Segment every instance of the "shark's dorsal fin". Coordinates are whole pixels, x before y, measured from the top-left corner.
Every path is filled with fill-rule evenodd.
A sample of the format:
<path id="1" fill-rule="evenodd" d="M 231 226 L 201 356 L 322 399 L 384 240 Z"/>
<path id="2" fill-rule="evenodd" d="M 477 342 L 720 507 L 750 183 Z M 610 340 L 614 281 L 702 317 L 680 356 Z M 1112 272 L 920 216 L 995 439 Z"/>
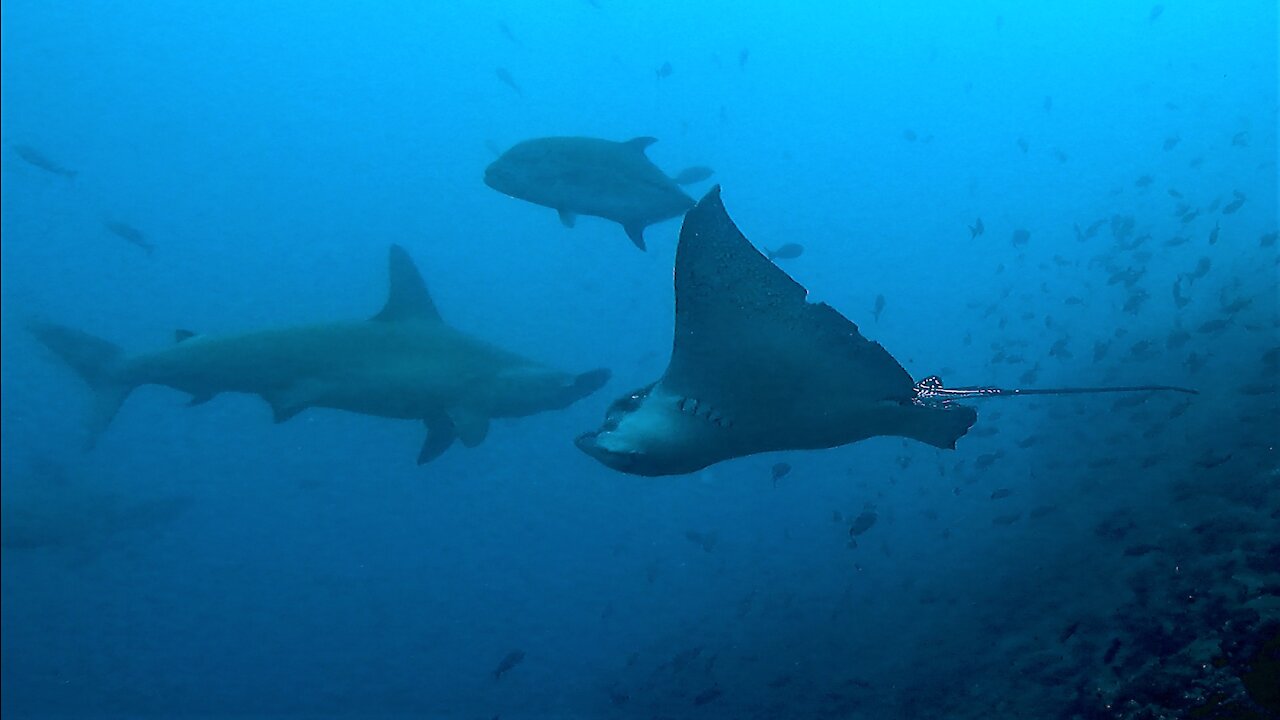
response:
<path id="1" fill-rule="evenodd" d="M 643 154 L 647 147 L 657 142 L 657 138 L 646 136 L 634 138 L 623 143 L 621 143 Z"/>
<path id="2" fill-rule="evenodd" d="M 191 330 L 183 329 L 177 329 L 174 334 L 175 336 L 175 343 L 180 343 L 193 337 L 197 334 Z"/>
<path id="3" fill-rule="evenodd" d="M 389 290 L 387 300 L 382 310 L 370 320 L 391 322 L 402 321 L 418 321 L 441 322 L 442 319 L 431 298 L 419 272 L 409 255 L 401 246 L 393 244 L 390 249 L 389 260 Z"/>

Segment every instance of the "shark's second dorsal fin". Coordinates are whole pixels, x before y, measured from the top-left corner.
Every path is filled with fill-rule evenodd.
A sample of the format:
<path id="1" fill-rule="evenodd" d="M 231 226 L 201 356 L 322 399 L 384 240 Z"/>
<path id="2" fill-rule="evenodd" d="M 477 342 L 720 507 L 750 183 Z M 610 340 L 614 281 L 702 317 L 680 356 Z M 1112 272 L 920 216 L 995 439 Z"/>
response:
<path id="1" fill-rule="evenodd" d="M 392 245 L 390 249 L 389 262 L 389 290 L 387 300 L 382 310 L 370 319 L 376 321 L 421 321 L 440 322 L 442 319 L 429 294 L 421 275 L 407 252 L 400 245 Z"/>

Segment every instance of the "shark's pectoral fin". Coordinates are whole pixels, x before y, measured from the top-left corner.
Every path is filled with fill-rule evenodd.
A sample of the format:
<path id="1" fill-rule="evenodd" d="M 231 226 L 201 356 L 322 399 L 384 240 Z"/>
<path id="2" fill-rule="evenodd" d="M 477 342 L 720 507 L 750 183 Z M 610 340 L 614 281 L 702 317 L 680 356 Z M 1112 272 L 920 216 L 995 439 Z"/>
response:
<path id="1" fill-rule="evenodd" d="M 458 437 L 466 447 L 471 448 L 480 444 L 485 438 L 489 429 L 489 418 L 483 414 L 465 407 L 452 410 L 449 414 Z"/>
<path id="2" fill-rule="evenodd" d="M 288 421 L 304 410 L 316 404 L 318 400 L 324 396 L 327 389 L 325 382 L 317 378 L 305 377 L 297 380 L 286 386 L 274 389 L 269 394 L 265 393 L 262 396 L 272 409 L 273 421 L 278 424 Z"/>
<path id="3" fill-rule="evenodd" d="M 277 424 L 283 423 L 289 420 L 307 408 L 306 404 L 279 404 L 270 401 L 273 414 L 273 422 Z"/>
<path id="4" fill-rule="evenodd" d="M 446 415 L 441 415 L 425 419 L 424 423 L 428 431 L 417 459 L 419 465 L 425 464 L 434 460 L 444 453 L 453 443 L 456 437 L 453 421 Z"/>
<path id="5" fill-rule="evenodd" d="M 568 228 L 572 228 L 575 226 L 577 217 L 576 213 L 563 209 L 557 210 L 559 218 L 562 224 L 563 225 Z"/>
<path id="6" fill-rule="evenodd" d="M 623 226 L 628 238 L 642 251 L 646 250 L 645 240 L 643 234 L 645 229 L 645 225 L 634 223 L 630 223 Z"/>

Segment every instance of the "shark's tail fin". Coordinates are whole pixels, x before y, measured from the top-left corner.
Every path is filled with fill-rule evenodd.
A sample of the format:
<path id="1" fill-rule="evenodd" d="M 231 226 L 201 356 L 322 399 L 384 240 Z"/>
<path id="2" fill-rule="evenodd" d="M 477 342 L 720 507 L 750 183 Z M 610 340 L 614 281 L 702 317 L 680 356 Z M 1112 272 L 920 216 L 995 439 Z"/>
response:
<path id="1" fill-rule="evenodd" d="M 110 423 L 133 387 L 120 379 L 118 371 L 124 355 L 119 347 L 107 341 L 68 327 L 47 323 L 37 323 L 28 326 L 33 335 L 65 362 L 88 384 L 95 394 L 86 449 L 92 448 L 97 439 Z"/>

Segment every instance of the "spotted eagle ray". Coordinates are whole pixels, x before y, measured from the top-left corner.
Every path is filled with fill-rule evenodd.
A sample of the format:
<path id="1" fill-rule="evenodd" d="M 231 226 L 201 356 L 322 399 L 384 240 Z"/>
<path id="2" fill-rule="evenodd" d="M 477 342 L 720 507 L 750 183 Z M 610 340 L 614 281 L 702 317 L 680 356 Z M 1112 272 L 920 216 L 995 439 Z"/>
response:
<path id="1" fill-rule="evenodd" d="M 713 172 L 706 167 L 691 167 L 671 179 L 648 159 L 644 150 L 657 140 L 651 137 L 639 137 L 623 142 L 581 137 L 547 137 L 523 141 L 510 148 L 486 168 L 484 182 L 490 187 L 507 195 L 556 210 L 562 223 L 568 227 L 574 227 L 578 214 L 599 217 L 620 223 L 631 240 L 641 251 L 646 249 L 643 233 L 648 225 L 683 214 L 694 205 L 694 200 L 678 187 L 707 179 Z"/>
<path id="2" fill-rule="evenodd" d="M 946 389 L 935 376 L 917 383 L 882 346 L 863 337 L 857 326 L 827 304 L 806 302 L 807 291 L 751 245 L 728 216 L 716 187 L 687 214 L 680 235 L 675 264 L 675 332 L 671 360 L 662 378 L 613 402 L 600 429 L 577 437 L 578 448 L 617 471 L 650 476 L 690 473 L 728 459 L 769 451 L 831 448 L 878 436 L 901 436 L 950 450 L 978 419 L 975 409 L 954 403 L 956 399 L 1009 395 L 1161 390 L 1194 391 L 1166 386 L 1095 388 L 1011 389 L 970 387 Z"/>
<path id="3" fill-rule="evenodd" d="M 419 465 L 437 458 L 458 439 L 469 448 L 484 440 L 492 418 L 520 417 L 566 407 L 604 386 L 611 373 L 602 368 L 576 375 L 559 371 L 465 334 L 443 321 L 414 263 L 401 247 L 392 245 L 389 262 L 390 288 L 384 308 L 370 319 L 293 327 L 216 337 L 178 331 L 176 344 L 166 349 L 126 357 L 116 345 L 71 328 L 50 324 L 32 324 L 33 335 L 74 369 L 95 391 L 90 446 L 107 426 L 133 388 L 155 383 L 191 394 L 191 405 L 202 404 L 223 391 L 258 394 L 270 405 L 276 422 L 284 422 L 310 407 L 325 407 L 381 417 L 419 420 L 426 424 L 427 435 L 418 457 Z"/>

